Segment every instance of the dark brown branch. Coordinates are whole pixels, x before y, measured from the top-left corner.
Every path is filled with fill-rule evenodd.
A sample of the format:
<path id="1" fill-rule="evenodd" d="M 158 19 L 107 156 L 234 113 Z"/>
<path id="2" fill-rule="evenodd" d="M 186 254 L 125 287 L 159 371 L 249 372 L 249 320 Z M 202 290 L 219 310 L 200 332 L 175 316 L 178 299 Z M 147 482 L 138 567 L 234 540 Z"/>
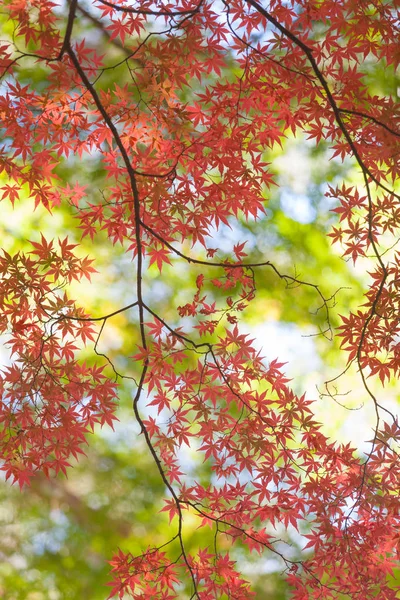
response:
<path id="1" fill-rule="evenodd" d="M 380 126 L 386 130 L 390 133 L 400 138 L 400 133 L 387 125 L 378 119 L 367 113 L 361 111 L 348 109 L 339 108 L 339 111 L 346 114 L 355 115 L 365 119 L 370 120 L 376 124 Z"/>
<path id="2" fill-rule="evenodd" d="M 134 14 L 153 16 L 159 17 L 162 16 L 171 17 L 188 15 L 189 16 L 196 14 L 199 9 L 201 2 L 194 8 L 192 9 L 174 11 L 168 10 L 164 10 L 156 11 L 148 9 L 137 9 L 132 7 L 122 6 L 117 5 L 106 0 L 98 0 L 103 4 L 110 7 L 117 11 Z"/>
<path id="3" fill-rule="evenodd" d="M 83 84 L 91 95 L 96 106 L 113 135 L 116 144 L 124 161 L 129 178 L 134 202 L 135 234 L 137 253 L 137 272 L 136 287 L 138 300 L 137 304 L 139 311 L 139 325 L 142 344 L 145 351 L 147 350 L 147 344 L 144 326 L 144 305 L 142 291 L 143 255 L 141 237 L 140 204 L 139 193 L 136 180 L 136 175 L 118 132 L 111 118 L 102 104 L 96 90 L 87 77 L 68 40 L 67 52 Z M 179 501 L 173 488 L 166 477 L 160 460 L 151 442 L 150 436 L 139 413 L 138 405 L 148 369 L 148 359 L 145 357 L 137 390 L 133 402 L 133 410 L 137 421 L 145 438 L 146 444 L 152 456 L 164 483 L 174 499 L 177 507 L 179 519 L 178 532 L 182 554 L 192 579 L 195 592 L 197 597 L 197 586 L 193 571 L 186 554 L 182 536 L 183 518 Z"/>
<path id="4" fill-rule="evenodd" d="M 142 273 L 143 261 L 139 214 L 140 212 L 140 204 L 139 193 L 136 180 L 136 175 L 119 134 L 112 120 L 102 104 L 99 96 L 96 90 L 89 80 L 84 70 L 81 66 L 75 54 L 70 45 L 67 50 L 71 60 L 85 87 L 91 95 L 96 106 L 113 135 L 116 144 L 119 149 L 124 162 L 129 177 L 134 204 L 135 218 L 135 234 L 137 250 L 137 291 L 141 336 L 143 347 L 146 348 L 146 341 L 143 320 L 142 291 Z M 138 393 L 140 396 L 140 389 Z"/>
<path id="5" fill-rule="evenodd" d="M 71 320 L 88 322 L 105 321 L 112 317 L 125 311 L 138 305 L 137 301 L 122 308 L 116 310 L 106 315 L 99 317 L 80 317 L 69 315 L 62 315 L 59 320 L 67 319 Z"/>
<path id="6" fill-rule="evenodd" d="M 58 59 L 61 60 L 63 56 L 68 50 L 70 46 L 70 41 L 72 33 L 73 25 L 76 14 L 77 4 L 77 0 L 71 0 L 70 4 L 70 8 L 69 12 L 67 25 L 64 39 L 62 47 L 59 54 Z"/>

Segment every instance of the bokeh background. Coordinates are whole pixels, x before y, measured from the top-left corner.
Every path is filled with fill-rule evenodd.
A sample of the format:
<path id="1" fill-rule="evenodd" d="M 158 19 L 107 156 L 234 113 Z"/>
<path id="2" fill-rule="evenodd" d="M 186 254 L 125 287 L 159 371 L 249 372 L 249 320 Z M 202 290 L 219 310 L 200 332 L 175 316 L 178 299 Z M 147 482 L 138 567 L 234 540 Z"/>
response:
<path id="1" fill-rule="evenodd" d="M 341 441 L 350 441 L 361 453 L 367 451 L 373 420 L 372 408 L 363 393 L 357 373 L 349 370 L 326 389 L 325 382 L 336 378 L 345 368 L 335 333 L 341 315 L 360 303 L 366 288 L 367 259 L 356 267 L 341 258 L 341 248 L 332 246 L 326 235 L 337 220 L 334 203 L 325 196 L 329 185 L 361 183 L 353 163 L 332 159 L 329 148 L 322 144 L 317 148 L 304 137 L 289 137 L 281 150 L 266 150 L 264 159 L 272 165 L 279 185 L 265 195 L 265 215 L 257 221 L 232 222 L 215 233 L 215 246 L 228 256 L 234 244 L 246 240 L 249 261 L 271 260 L 281 271 L 321 286 L 325 297 L 333 296 L 329 314 L 331 331 L 327 331 L 326 316 L 314 289 L 304 286 L 289 288 L 268 268 L 256 272 L 257 296 L 243 315 L 242 329 L 252 336 L 268 361 L 278 357 L 296 390 L 315 400 L 314 409 L 325 433 Z M 108 561 L 118 548 L 140 555 L 146 547 L 160 544 L 169 536 L 168 516 L 160 511 L 165 490 L 134 422 L 131 406 L 135 383 L 127 378 L 120 382 L 118 421 L 114 431 L 97 429 L 87 440 L 86 456 L 68 470 L 68 476 L 50 480 L 38 476 L 22 493 L 0 477 L 0 597 L 9 600 L 106 600 L 109 575 Z M 115 246 L 111 254 L 106 232 L 91 241 L 85 237 L 79 252 L 95 259 L 98 272 L 91 283 L 75 284 L 70 296 L 94 316 L 103 315 L 133 301 L 134 266 L 122 247 Z M 36 210 L 28 194 L 22 193 L 15 207 L 1 203 L 0 237 L 2 247 L 10 253 L 27 248 L 28 240 L 38 241 L 41 230 L 47 238 L 68 237 L 74 244 L 81 241 L 73 208 L 63 204 L 52 216 L 40 205 Z M 162 279 L 155 267 L 148 268 L 146 293 L 171 325 L 180 323 L 176 307 L 191 299 L 197 274 L 208 271 L 175 261 L 164 268 Z M 139 336 L 133 313 L 127 311 L 108 321 L 101 337 L 98 349 L 111 359 L 119 372 L 134 378 L 136 369 L 131 359 Z M 279 563 L 266 555 L 256 560 L 239 547 L 235 556 L 244 575 L 252 582 L 258 600 L 282 600 L 290 596 Z M 104 170 L 97 155 L 82 158 L 71 156 L 57 168 L 57 175 L 70 184 L 87 185 L 89 202 L 98 202 L 106 185 Z M 400 78 L 376 63 L 365 61 L 365 82 L 374 94 L 398 97 Z M 17 73 L 20 82 L 41 90 L 46 84 L 47 71 L 32 61 L 23 60 Z M 102 35 L 93 21 L 81 14 L 75 31 L 97 44 Z M 105 89 L 117 82 L 122 87 L 126 75 L 123 69 L 106 70 L 99 85 Z M 199 478 L 209 477 L 207 469 L 188 451 L 187 468 Z M 290 530 L 286 537 L 297 557 L 301 555 L 303 539 Z M 189 548 L 208 532 L 189 527 L 185 536 Z M 393 384 L 385 389 L 385 405 L 396 408 L 398 394 Z M 0 14 L 1 38 L 12 39 L 13 24 Z M 109 64 L 124 56 L 117 44 L 107 43 Z M 6 365 L 10 359 L 4 337 L 0 344 L 0 363 Z M 92 346 L 83 351 L 87 362 L 95 360 Z M 92 16 L 97 14 L 91 3 L 81 4 Z M 328 390 L 338 392 L 340 403 L 329 397 Z M 67 15 L 67 5 L 59 6 L 60 17 Z M 0 187 L 6 183 L 4 172 L 0 177 Z M 5 77 L 0 92 L 4 94 Z"/>

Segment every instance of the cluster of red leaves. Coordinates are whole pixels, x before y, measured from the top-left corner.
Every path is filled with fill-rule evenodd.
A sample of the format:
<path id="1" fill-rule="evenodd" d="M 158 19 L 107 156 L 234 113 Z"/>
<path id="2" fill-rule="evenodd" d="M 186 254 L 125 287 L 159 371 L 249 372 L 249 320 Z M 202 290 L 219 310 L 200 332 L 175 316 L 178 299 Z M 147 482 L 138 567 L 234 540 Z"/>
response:
<path id="1" fill-rule="evenodd" d="M 42 237 L 41 243 L 31 242 L 33 250 L 27 254 L 20 252 L 12 256 L 4 251 L 0 261 L 0 331 L 10 352 L 10 365 L 4 368 L 0 380 L 1 403 L 0 408 L 0 450 L 6 477 L 18 482 L 21 487 L 40 469 L 47 475 L 61 471 L 65 473 L 69 457 L 82 453 L 81 445 L 85 442 L 85 434 L 92 431 L 96 423 L 112 425 L 114 419 L 116 387 L 102 372 L 104 367 L 86 365 L 75 358 L 81 346 L 94 340 L 94 331 L 91 321 L 86 320 L 83 310 L 77 307 L 62 290 L 72 279 L 79 280 L 84 276 L 89 279 L 93 270 L 90 259 L 78 259 L 72 252 L 74 245 L 69 244 L 67 239 L 59 240 L 59 250 L 55 251 L 53 242 L 48 242 Z"/>
<path id="2" fill-rule="evenodd" d="M 352 447 L 332 444 L 321 432 L 313 417 L 309 400 L 294 395 L 275 360 L 267 367 L 247 336 L 240 334 L 236 326 L 214 345 L 202 344 L 203 357 L 198 361 L 198 351 L 182 333 L 174 334 L 161 330 L 158 323 L 149 323 L 150 330 L 159 329 L 158 339 L 134 358 L 148 361 L 147 385 L 160 418 L 151 417 L 143 422 L 164 471 L 167 485 L 173 492 L 164 507 L 172 523 L 176 518 L 183 523 L 187 512 L 198 517 L 199 526 L 217 526 L 224 538 L 223 547 L 243 542 L 251 552 L 261 553 L 265 548 L 280 558 L 288 570 L 295 598 L 336 597 L 339 592 L 351 595 L 362 588 L 365 598 L 375 598 L 378 590 L 385 598 L 395 598 L 395 593 L 386 587 L 386 578 L 395 564 L 392 555 L 398 506 L 396 491 L 399 481 L 393 472 L 388 478 L 388 470 L 393 470 L 398 457 L 389 445 L 400 440 L 400 428 L 387 426 L 368 464 L 361 464 Z M 252 593 L 231 563 L 232 578 L 221 577 L 219 560 L 224 556 L 218 552 L 206 566 L 191 563 L 192 558 L 179 553 L 169 565 L 190 573 L 200 598 L 219 598 L 226 594 L 231 598 L 250 598 Z M 121 554 L 112 562 L 115 573 L 114 592 L 126 590 L 139 599 L 137 559 L 128 554 Z M 210 464 L 215 477 L 208 485 L 187 482 L 182 451 L 185 447 L 194 448 Z M 305 522 L 312 522 L 312 532 L 305 535 L 308 541 L 305 547 L 313 550 L 313 558 L 302 562 L 292 559 L 280 537 L 282 531 L 291 527 L 300 532 Z M 162 567 L 156 578 L 152 569 L 153 592 L 162 590 Z M 192 362 L 194 366 L 177 371 L 176 365 Z M 140 569 L 142 586 L 150 580 Z"/>
<path id="3" fill-rule="evenodd" d="M 339 328 L 342 339 L 342 345 L 348 353 L 348 362 L 357 361 L 359 367 L 369 375 L 378 375 L 382 385 L 393 377 L 398 377 L 400 370 L 400 315 L 398 309 L 400 298 L 399 252 L 393 250 L 388 260 L 379 249 L 380 243 L 386 248 L 396 241 L 399 213 L 399 198 L 394 194 L 384 193 L 373 199 L 369 189 L 368 195 L 360 196 L 354 188 L 343 188 L 330 192 L 340 199 L 340 206 L 333 210 L 340 215 L 340 221 L 345 224 L 345 228 L 335 228 L 330 235 L 334 240 L 342 242 L 345 248 L 344 256 L 350 255 L 355 263 L 359 257 L 365 257 L 368 250 L 377 257 L 377 268 L 370 274 L 372 282 L 367 294 L 365 304 L 355 313 L 342 317 L 343 325 Z"/>
<path id="4" fill-rule="evenodd" d="M 259 265 L 243 264 L 244 243 L 235 245 L 232 260 L 218 259 L 218 250 L 208 245 L 216 229 L 233 219 L 261 217 L 268 189 L 274 184 L 273 172 L 264 159 L 265 149 L 281 146 L 289 130 L 329 144 L 337 158 L 353 157 L 363 178 L 363 186 L 330 188 L 329 194 L 337 200 L 340 223 L 330 236 L 344 245 L 344 255 L 356 262 L 370 252 L 377 266 L 363 307 L 343 319 L 343 347 L 357 364 L 364 385 L 367 375 L 377 375 L 382 383 L 399 371 L 400 292 L 397 253 L 387 262 L 378 242 L 398 233 L 400 198 L 391 187 L 397 175 L 400 113 L 392 99 L 371 96 L 364 82 L 363 62 L 398 66 L 398 20 L 391 2 L 367 3 L 326 0 L 270 1 L 267 8 L 255 0 L 203 0 L 115 2 L 98 0 L 89 8 L 71 0 L 66 17 L 49 0 L 5 0 L 15 28 L 13 40 L 0 44 L 0 66 L 4 80 L 0 111 L 4 143 L 0 155 L 0 170 L 8 177 L 0 196 L 14 204 L 23 192 L 52 211 L 61 203 L 72 205 L 83 235 L 93 239 L 104 229 L 111 244 L 121 244 L 136 262 L 136 299 L 141 344 L 134 361 L 142 367 L 133 410 L 168 494 L 164 509 L 178 532 L 163 548 L 149 548 L 140 558 L 121 551 L 113 559 L 112 595 L 167 599 L 179 598 L 183 577 L 193 599 L 248 598 L 253 594 L 229 554 L 230 545 L 243 544 L 256 553 L 266 552 L 279 558 L 286 570 L 296 600 L 346 597 L 395 599 L 396 593 L 388 579 L 398 554 L 399 430 L 396 419 L 382 424 L 379 414 L 380 405 L 366 385 L 378 416 L 370 454 L 362 461 L 353 448 L 330 443 L 313 418 L 309 400 L 294 395 L 276 360 L 267 366 L 250 341 L 236 326 L 237 316 L 255 296 L 254 268 L 264 266 L 288 281 L 268 260 Z M 59 290 L 73 279 L 91 275 L 90 261 L 76 259 L 66 240 L 56 250 L 43 237 L 31 254 L 1 257 L 1 328 L 8 336 L 13 362 L 2 375 L 1 451 L 7 473 L 22 484 L 38 469 L 59 472 L 96 423 L 113 422 L 115 387 L 98 366 L 89 368 L 75 358 L 81 344 L 94 339 L 90 318 Z M 214 272 L 214 277 L 199 275 L 193 300 L 177 308 L 178 315 L 193 319 L 192 334 L 172 327 L 146 303 L 145 259 L 161 271 L 174 257 Z M 84 157 L 93 152 L 106 170 L 107 186 L 100 199 L 84 205 L 85 186 L 59 181 L 56 167 L 73 156 Z M 186 513 L 215 530 L 215 546 L 188 553 L 183 533 Z M 208 484 L 190 481 L 181 460 L 185 448 L 194 449 L 211 467 L 214 476 Z M 18 83 L 19 65 L 33 58 L 46 72 L 46 83 L 31 86 Z M 311 558 L 295 559 L 280 532 L 293 528 L 305 535 Z M 125 83 L 103 86 L 104 69 L 125 66 Z M 77 16 L 99 32 L 87 42 L 77 32 Z M 186 240 L 203 248 L 205 258 L 184 254 Z M 207 285 L 230 294 L 221 307 Z M 142 398 L 146 388 L 154 416 L 145 416 Z M 118 61 L 107 55 L 103 39 L 121 54 Z M 145 325 L 145 313 L 154 319 Z"/>

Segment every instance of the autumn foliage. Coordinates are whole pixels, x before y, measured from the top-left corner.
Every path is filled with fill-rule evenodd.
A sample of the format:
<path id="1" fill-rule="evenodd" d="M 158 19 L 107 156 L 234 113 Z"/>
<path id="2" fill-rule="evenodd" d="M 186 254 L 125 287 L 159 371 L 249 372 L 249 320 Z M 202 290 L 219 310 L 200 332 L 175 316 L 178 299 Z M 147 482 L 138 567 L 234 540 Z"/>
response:
<path id="1" fill-rule="evenodd" d="M 112 424 L 117 415 L 118 387 L 124 379 L 102 355 L 88 365 L 80 356 L 83 345 L 94 348 L 114 314 L 128 311 L 141 339 L 131 360 L 139 370 L 132 410 L 165 488 L 165 507 L 171 523 L 171 538 L 137 556 L 115 548 L 110 596 L 167 600 L 182 597 L 181 581 L 189 581 L 192 599 L 252 598 L 251 587 L 228 552 L 239 543 L 251 552 L 278 557 L 296 600 L 398 598 L 391 574 L 397 562 L 399 543 L 399 423 L 370 388 L 374 377 L 384 385 L 400 371 L 400 288 L 399 253 L 389 249 L 398 237 L 400 196 L 395 186 L 399 173 L 400 109 L 391 97 L 372 96 L 364 80 L 366 62 L 396 67 L 400 59 L 398 17 L 391 1 L 277 0 L 203 0 L 73 1 L 59 5 L 47 0 L 6 0 L 3 5 L 14 27 L 14 37 L 0 42 L 0 66 L 2 75 L 0 171 L 8 177 L 0 192 L 2 201 L 16 204 L 26 193 L 53 214 L 62 208 L 71 211 L 83 241 L 107 232 L 109 254 L 120 245 L 132 260 L 132 302 L 109 314 L 88 314 L 83 301 L 70 298 L 69 284 L 92 276 L 96 265 L 66 238 L 32 240 L 30 250 L 0 256 L 0 327 L 13 361 L 1 371 L 0 448 L 6 478 L 23 486 L 39 471 L 50 477 L 66 470 L 96 424 Z M 266 151 L 281 145 L 288 134 L 302 134 L 317 144 L 328 143 L 334 157 L 356 162 L 361 184 L 331 186 L 327 194 L 335 200 L 337 223 L 329 235 L 352 263 L 371 255 L 375 266 L 361 307 L 343 316 L 339 334 L 349 365 L 354 364 L 377 415 L 368 456 L 326 438 L 314 418 L 310 398 L 295 396 L 277 358 L 268 364 L 240 328 L 240 315 L 256 296 L 256 279 L 267 269 L 288 285 L 311 285 L 329 324 L 330 301 L 315 282 L 282 271 L 267 257 L 257 264 L 247 259 L 245 239 L 235 244 L 229 256 L 218 249 L 218 228 L 237 219 L 261 219 L 274 178 L 273 166 L 265 160 Z M 175 307 L 178 327 L 153 307 L 147 271 L 154 264 L 163 278 L 166 266 L 183 262 L 197 275 L 190 302 Z M 90 156 L 100 160 L 108 181 L 101 193 L 59 176 L 58 168 L 72 158 Z M 186 476 L 182 456 L 193 447 L 211 467 L 214 476 L 206 483 Z M 215 545 L 189 552 L 186 545 L 186 519 L 215 531 Z M 299 561 L 280 540 L 281 528 L 301 531 L 308 549 Z M 19 82 L 18 73 L 25 61 L 47 73 L 41 87 Z M 76 25 L 86 20 L 96 31 L 85 39 Z M 112 86 L 104 86 L 102 76 L 111 69 L 117 73 Z"/>

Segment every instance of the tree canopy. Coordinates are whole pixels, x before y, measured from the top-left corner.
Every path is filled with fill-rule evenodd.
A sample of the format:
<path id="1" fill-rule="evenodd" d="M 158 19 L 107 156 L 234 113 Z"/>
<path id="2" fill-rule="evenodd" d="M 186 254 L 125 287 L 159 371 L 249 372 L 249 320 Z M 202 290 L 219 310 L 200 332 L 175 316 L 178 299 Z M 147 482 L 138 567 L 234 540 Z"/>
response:
<path id="1" fill-rule="evenodd" d="M 3 32 L 0 44 L 1 94 L 0 196 L 4 215 L 0 272 L 0 331 L 4 345 L 0 383 L 0 454 L 6 483 L 0 492 L 22 510 L 29 505 L 32 512 L 10 536 L 12 547 L 24 546 L 36 556 L 28 579 L 6 569 L 0 576 L 10 598 L 26 598 L 42 567 L 40 556 L 60 551 L 67 536 L 74 549 L 41 586 L 51 598 L 90 597 L 199 600 L 260 598 L 327 599 L 396 599 L 399 592 L 399 429 L 395 400 L 400 361 L 399 187 L 400 113 L 398 100 L 399 14 L 391 1 L 277 0 L 180 0 L 96 1 L 5 0 L 1 16 Z M 314 398 L 304 391 L 305 378 L 290 380 L 274 339 L 252 339 L 273 313 L 278 324 L 298 327 L 312 339 L 320 360 Z M 324 401 L 331 411 L 369 406 L 374 418 L 364 443 L 331 437 L 315 415 Z M 92 587 L 89 571 L 105 585 L 103 555 L 109 553 L 109 590 Z M 52 537 L 41 538 L 41 522 L 51 506 Z M 64 567 L 77 574 L 77 584 L 62 579 Z M 89 553 L 82 550 L 86 535 L 92 540 Z M 12 527 L 12 512 L 1 517 Z M 259 576 L 248 577 L 249 564 Z M 18 496 L 8 483 L 19 485 Z"/>

